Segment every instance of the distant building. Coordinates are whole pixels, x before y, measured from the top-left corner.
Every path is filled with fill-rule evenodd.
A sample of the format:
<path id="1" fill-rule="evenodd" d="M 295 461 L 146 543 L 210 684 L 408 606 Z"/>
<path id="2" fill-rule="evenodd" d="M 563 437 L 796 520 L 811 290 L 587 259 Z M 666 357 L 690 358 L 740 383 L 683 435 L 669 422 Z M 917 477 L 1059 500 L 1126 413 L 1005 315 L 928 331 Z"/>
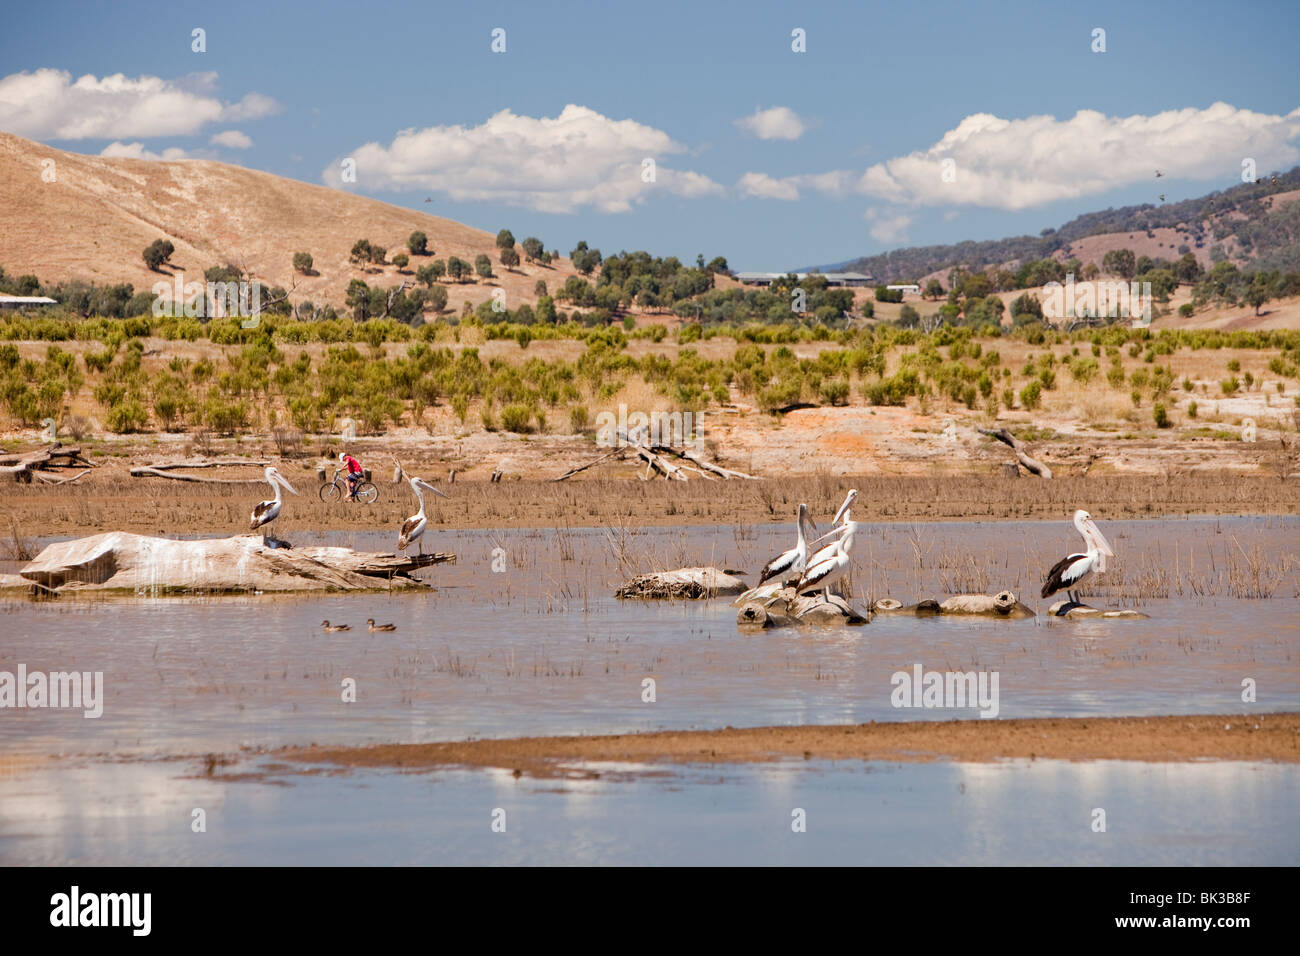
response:
<path id="1" fill-rule="evenodd" d="M 856 272 L 840 272 L 814 273 L 800 272 L 795 274 L 800 281 L 810 275 L 820 275 L 827 280 L 828 286 L 851 287 L 865 287 L 873 285 L 872 277 Z M 789 274 L 782 272 L 737 272 L 734 277 L 744 285 L 767 286 Z"/>
<path id="2" fill-rule="evenodd" d="M 53 305 L 57 305 L 57 301 L 51 298 L 42 296 L 19 296 L 0 294 L 0 309 L 15 309 L 38 308 Z"/>
<path id="3" fill-rule="evenodd" d="M 917 284 L 892 284 L 887 286 L 887 289 L 901 291 L 905 293 L 920 294 L 920 286 Z"/>

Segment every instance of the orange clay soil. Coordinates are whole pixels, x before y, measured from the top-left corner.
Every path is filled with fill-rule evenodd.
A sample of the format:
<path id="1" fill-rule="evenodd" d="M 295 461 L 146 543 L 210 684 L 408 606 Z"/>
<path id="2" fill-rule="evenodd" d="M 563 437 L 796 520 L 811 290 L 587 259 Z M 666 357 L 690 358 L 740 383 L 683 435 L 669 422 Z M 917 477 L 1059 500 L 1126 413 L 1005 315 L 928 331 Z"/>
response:
<path id="1" fill-rule="evenodd" d="M 311 747 L 282 749 L 275 756 L 297 763 L 328 764 L 351 768 L 396 768 L 428 770 L 458 766 L 504 768 L 536 776 L 567 775 L 573 763 L 602 762 L 661 763 L 753 763 L 792 758 L 846 760 L 926 761 L 946 758 L 959 761 L 988 761 L 1007 758 L 1088 760 L 1103 759 L 1174 762 L 1204 759 L 1300 762 L 1300 713 L 1271 713 L 1244 717 L 1240 715 L 937 721 L 890 722 L 851 726 L 793 726 L 568 737 L 531 737 L 420 744 L 396 744 L 365 747 Z"/>

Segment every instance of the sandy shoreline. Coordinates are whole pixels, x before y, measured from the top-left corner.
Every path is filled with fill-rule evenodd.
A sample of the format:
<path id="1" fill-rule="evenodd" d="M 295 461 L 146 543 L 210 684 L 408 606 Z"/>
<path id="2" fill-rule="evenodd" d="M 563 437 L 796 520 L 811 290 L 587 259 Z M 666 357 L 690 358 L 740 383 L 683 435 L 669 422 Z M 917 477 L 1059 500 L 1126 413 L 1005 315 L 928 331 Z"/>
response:
<path id="1" fill-rule="evenodd" d="M 1214 760 L 1300 762 L 1300 713 L 1269 713 L 1250 716 L 1231 715 L 1095 718 L 1047 718 L 996 720 L 918 721 L 841 725 L 786 726 L 565 737 L 530 737 L 421 744 L 394 744 L 363 747 L 302 747 L 281 749 L 273 755 L 292 764 L 331 765 L 342 768 L 429 770 L 465 767 L 506 769 L 534 776 L 565 775 L 573 763 L 601 762 L 686 764 L 693 763 L 758 763 L 786 759 L 922 761 L 941 759 L 982 762 L 1008 758 L 1166 762 Z"/>

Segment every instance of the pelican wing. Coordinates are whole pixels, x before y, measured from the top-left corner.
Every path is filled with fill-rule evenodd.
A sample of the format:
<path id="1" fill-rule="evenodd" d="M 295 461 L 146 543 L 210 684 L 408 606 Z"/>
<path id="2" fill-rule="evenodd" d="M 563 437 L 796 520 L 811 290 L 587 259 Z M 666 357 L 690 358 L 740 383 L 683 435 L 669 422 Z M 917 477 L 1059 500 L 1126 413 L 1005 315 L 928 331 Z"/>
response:
<path id="1" fill-rule="evenodd" d="M 832 575 L 837 567 L 837 562 L 833 557 L 810 565 L 796 586 L 796 593 L 818 586 Z"/>
<path id="2" fill-rule="evenodd" d="M 427 521 L 423 515 L 417 515 L 406 519 L 401 528 L 398 543 L 398 549 L 405 549 L 410 543 L 418 538 L 423 532 Z"/>
<path id="3" fill-rule="evenodd" d="M 250 516 L 250 528 L 254 529 L 275 519 L 279 512 L 278 501 L 268 500 L 257 503 Z"/>
<path id="4" fill-rule="evenodd" d="M 1058 591 L 1074 584 L 1086 574 L 1091 568 L 1092 563 L 1089 555 L 1076 553 L 1063 558 L 1051 568 L 1041 591 L 1041 597 L 1046 598 Z"/>
<path id="5" fill-rule="evenodd" d="M 771 560 L 760 572 L 760 585 L 791 570 L 797 560 L 798 554 L 797 549 L 791 549 Z"/>

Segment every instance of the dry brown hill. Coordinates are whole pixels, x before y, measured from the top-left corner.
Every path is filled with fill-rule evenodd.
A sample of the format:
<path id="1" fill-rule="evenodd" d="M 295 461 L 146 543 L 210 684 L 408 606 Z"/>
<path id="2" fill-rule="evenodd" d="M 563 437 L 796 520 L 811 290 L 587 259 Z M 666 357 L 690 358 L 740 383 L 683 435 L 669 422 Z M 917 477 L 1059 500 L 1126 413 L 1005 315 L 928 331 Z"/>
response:
<path id="1" fill-rule="evenodd" d="M 555 260 L 550 267 L 525 263 L 512 273 L 499 264 L 494 235 L 453 221 L 337 190 L 214 161 L 200 160 L 164 161 L 97 157 L 62 151 L 0 131 L 0 265 L 11 275 L 34 273 L 45 283 L 77 277 L 98 283 L 130 282 L 139 292 L 168 277 L 149 271 L 140 253 L 150 242 L 162 237 L 174 243 L 173 269 L 185 273 L 185 281 L 202 281 L 204 269 L 229 263 L 242 266 L 264 282 L 288 288 L 297 282 L 291 301 L 332 302 L 341 308 L 349 280 L 359 277 L 371 285 L 395 286 L 405 279 L 413 286 L 415 275 L 400 275 L 392 264 L 377 272 L 364 272 L 348 262 L 351 246 L 361 237 L 386 247 L 390 256 L 405 249 L 412 231 L 425 231 L 435 259 L 454 255 L 472 262 L 477 253 L 487 253 L 492 260 L 495 279 L 448 285 L 449 307 L 458 309 L 463 301 L 483 302 L 495 287 L 506 289 L 508 306 L 535 301 L 535 281 L 543 277 L 553 292 L 574 272 L 568 259 Z M 292 270 L 292 255 L 299 250 L 311 253 L 318 276 L 298 276 Z M 53 160 L 54 182 L 42 180 L 46 160 Z M 413 257 L 410 272 L 423 260 Z"/>

